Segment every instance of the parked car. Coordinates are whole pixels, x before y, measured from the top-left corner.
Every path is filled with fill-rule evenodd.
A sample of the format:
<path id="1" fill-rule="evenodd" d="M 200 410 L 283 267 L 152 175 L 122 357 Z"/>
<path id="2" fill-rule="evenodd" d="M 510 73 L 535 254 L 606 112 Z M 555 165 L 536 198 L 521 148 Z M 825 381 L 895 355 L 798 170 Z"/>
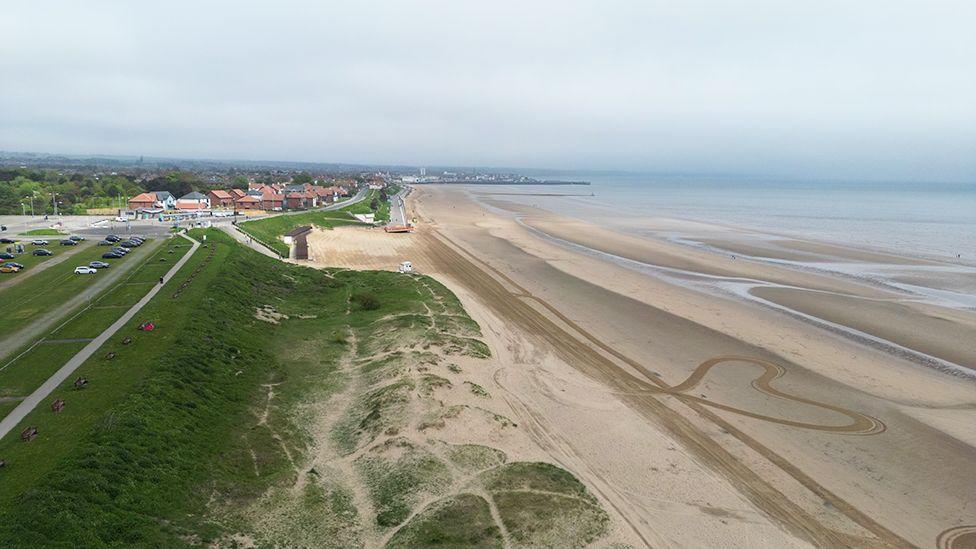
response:
<path id="1" fill-rule="evenodd" d="M 115 235 L 110 234 L 105 237 L 105 241 L 106 240 L 110 242 L 118 242 L 122 240 L 121 238 Z"/>
<path id="2" fill-rule="evenodd" d="M 128 249 L 121 247 L 115 247 L 111 249 L 111 252 L 116 253 L 123 255 L 126 255 L 129 251 Z"/>
<path id="3" fill-rule="evenodd" d="M 53 254 L 52 252 L 46 249 L 40 248 L 41 249 L 37 249 L 33 250 L 32 255 L 39 256 L 52 256 Z"/>
<path id="4" fill-rule="evenodd" d="M 77 242 L 86 241 L 85 237 L 77 235 L 73 235 L 68 238 L 71 240 Z"/>
<path id="5" fill-rule="evenodd" d="M 6 265 L 15 267 L 21 270 L 22 270 L 26 267 L 24 265 L 19 263 L 13 262 L 7 262 Z"/>
<path id="6" fill-rule="evenodd" d="M 78 243 L 76 241 L 69 239 L 64 239 L 58 243 L 62 246 L 76 246 Z"/>
<path id="7" fill-rule="evenodd" d="M 9 238 L 3 237 L 5 238 L 0 238 L 0 243 L 7 244 L 12 244 L 16 242 L 15 240 Z"/>
<path id="8" fill-rule="evenodd" d="M 116 252 L 110 252 L 112 251 L 102 254 L 102 258 L 105 259 L 119 259 L 123 257 L 123 255 Z"/>
<path id="9" fill-rule="evenodd" d="M 0 273 L 18 273 L 21 269 L 11 264 L 0 264 Z"/>
<path id="10" fill-rule="evenodd" d="M 75 268 L 74 274 L 97 274 L 97 269 L 87 266 L 80 266 Z"/>
<path id="11" fill-rule="evenodd" d="M 0 252 L 0 259 L 13 259 L 16 257 L 12 254 L 4 252 Z"/>
<path id="12" fill-rule="evenodd" d="M 95 269 L 108 268 L 110 267 L 110 264 L 105 262 L 99 261 L 93 261 L 89 263 L 90 267 Z"/>
<path id="13" fill-rule="evenodd" d="M 111 246 L 114 244 L 110 241 L 106 240 L 102 240 L 97 243 L 98 246 Z"/>
<path id="14" fill-rule="evenodd" d="M 139 244 L 135 242 L 128 240 L 125 241 L 121 242 L 120 241 L 119 246 L 125 248 L 133 248 L 138 246 Z"/>
<path id="15" fill-rule="evenodd" d="M 40 239 L 32 240 L 31 244 L 37 246 L 42 246 L 47 245 L 50 243 L 48 241 Z"/>
<path id="16" fill-rule="evenodd" d="M 126 222 L 127 219 L 124 217 L 118 216 L 114 218 L 114 221 L 119 222 Z"/>

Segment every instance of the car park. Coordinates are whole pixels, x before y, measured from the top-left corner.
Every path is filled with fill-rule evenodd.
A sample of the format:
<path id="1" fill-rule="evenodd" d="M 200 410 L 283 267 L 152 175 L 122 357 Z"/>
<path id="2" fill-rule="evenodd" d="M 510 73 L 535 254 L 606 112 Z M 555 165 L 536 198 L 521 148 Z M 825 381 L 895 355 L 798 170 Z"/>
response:
<path id="1" fill-rule="evenodd" d="M 118 242 L 122 240 L 121 238 L 116 235 L 114 235 L 110 234 L 105 237 L 105 240 L 112 242 Z"/>
<path id="2" fill-rule="evenodd" d="M 37 249 L 33 250 L 32 255 L 39 256 L 52 256 L 53 254 L 52 252 L 46 249 L 40 248 L 41 249 Z"/>
<path id="3" fill-rule="evenodd" d="M 123 255 L 115 252 L 107 252 L 100 256 L 104 259 L 119 259 L 123 257 Z"/>
<path id="4" fill-rule="evenodd" d="M 89 267 L 96 269 L 106 268 L 110 268 L 110 264 L 105 262 L 99 261 L 93 261 L 89 263 Z"/>
<path id="5" fill-rule="evenodd" d="M 69 239 L 64 239 L 58 243 L 62 246 L 76 246 L 78 243 L 76 241 Z"/>
<path id="6" fill-rule="evenodd" d="M 87 266 L 80 266 L 75 268 L 74 274 L 97 274 L 97 269 Z"/>
<path id="7" fill-rule="evenodd" d="M 68 238 L 71 240 L 77 242 L 86 241 L 85 237 L 77 235 L 73 235 Z"/>
<path id="8" fill-rule="evenodd" d="M 31 241 L 31 244 L 37 246 L 42 246 L 50 244 L 47 240 L 39 239 Z"/>
<path id="9" fill-rule="evenodd" d="M 110 241 L 106 240 L 102 240 L 97 243 L 98 246 L 111 246 L 114 244 Z"/>
<path id="10" fill-rule="evenodd" d="M 119 246 L 125 248 L 133 248 L 139 246 L 139 244 L 133 241 L 127 240 L 125 241 L 121 242 L 120 241 Z"/>
<path id="11" fill-rule="evenodd" d="M 121 247 L 115 247 L 110 251 L 123 255 L 128 254 L 130 250 L 126 249 L 128 248 Z"/>

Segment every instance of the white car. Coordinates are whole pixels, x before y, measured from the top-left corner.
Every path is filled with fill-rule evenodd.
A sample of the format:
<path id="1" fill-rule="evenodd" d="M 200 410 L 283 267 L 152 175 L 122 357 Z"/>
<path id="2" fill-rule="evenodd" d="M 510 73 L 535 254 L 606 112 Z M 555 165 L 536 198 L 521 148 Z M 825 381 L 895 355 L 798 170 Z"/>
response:
<path id="1" fill-rule="evenodd" d="M 114 221 L 119 222 L 125 222 L 128 220 L 124 217 L 119 216 L 114 218 Z"/>
<path id="2" fill-rule="evenodd" d="M 80 266 L 75 268 L 74 274 L 95 274 L 98 272 L 97 269 L 87 266 Z"/>

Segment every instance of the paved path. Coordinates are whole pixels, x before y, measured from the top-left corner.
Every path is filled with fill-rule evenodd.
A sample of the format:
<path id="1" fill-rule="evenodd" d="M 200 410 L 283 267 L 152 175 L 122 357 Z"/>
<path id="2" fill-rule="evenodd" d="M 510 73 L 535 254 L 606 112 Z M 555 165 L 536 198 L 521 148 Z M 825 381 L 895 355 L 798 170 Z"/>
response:
<path id="1" fill-rule="evenodd" d="M 13 429 L 41 402 L 48 398 L 51 393 L 56 389 L 82 364 L 90 357 L 111 337 L 131 320 L 162 288 L 164 284 L 155 284 L 149 292 L 138 302 L 134 305 L 119 319 L 75 355 L 37 389 L 27 397 L 12 411 L 0 421 L 0 440 Z M 189 259 L 199 247 L 200 243 L 185 235 L 180 235 L 192 242 L 191 250 L 182 257 L 167 273 L 164 277 L 164 281 L 168 281 Z"/>
<path id="2" fill-rule="evenodd" d="M 224 224 L 220 226 L 221 229 L 240 243 L 253 250 L 273 258 L 279 259 L 279 255 L 239 230 L 236 226 Z"/>
<path id="3" fill-rule="evenodd" d="M 75 309 L 93 298 L 132 269 L 141 264 L 140 260 L 149 255 L 149 250 L 157 248 L 161 240 L 148 241 L 144 247 L 139 247 L 129 256 L 129 261 L 113 263 L 113 267 L 107 271 L 100 271 L 93 284 L 87 287 L 59 305 L 33 320 L 26 326 L 12 333 L 0 338 L 0 359 L 19 349 L 36 337 L 49 329 Z M 76 276 L 72 272 L 65 275 L 64 279 Z"/>

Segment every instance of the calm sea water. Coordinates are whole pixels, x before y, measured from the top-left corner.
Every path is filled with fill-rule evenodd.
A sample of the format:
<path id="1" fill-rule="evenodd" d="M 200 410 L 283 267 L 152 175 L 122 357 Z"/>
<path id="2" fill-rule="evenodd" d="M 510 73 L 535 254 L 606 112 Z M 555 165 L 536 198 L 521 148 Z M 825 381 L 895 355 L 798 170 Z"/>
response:
<path id="1" fill-rule="evenodd" d="M 863 183 L 751 181 L 745 178 L 727 179 L 641 175 L 600 176 L 576 174 L 559 174 L 561 179 L 583 179 L 593 182 L 590 187 L 549 187 L 542 192 L 568 192 L 586 194 L 592 192 L 595 196 L 559 200 L 569 215 L 616 212 L 623 216 L 648 216 L 695 220 L 792 235 L 804 238 L 886 250 L 913 256 L 949 258 L 971 264 L 976 263 L 976 184 L 916 183 Z"/>

